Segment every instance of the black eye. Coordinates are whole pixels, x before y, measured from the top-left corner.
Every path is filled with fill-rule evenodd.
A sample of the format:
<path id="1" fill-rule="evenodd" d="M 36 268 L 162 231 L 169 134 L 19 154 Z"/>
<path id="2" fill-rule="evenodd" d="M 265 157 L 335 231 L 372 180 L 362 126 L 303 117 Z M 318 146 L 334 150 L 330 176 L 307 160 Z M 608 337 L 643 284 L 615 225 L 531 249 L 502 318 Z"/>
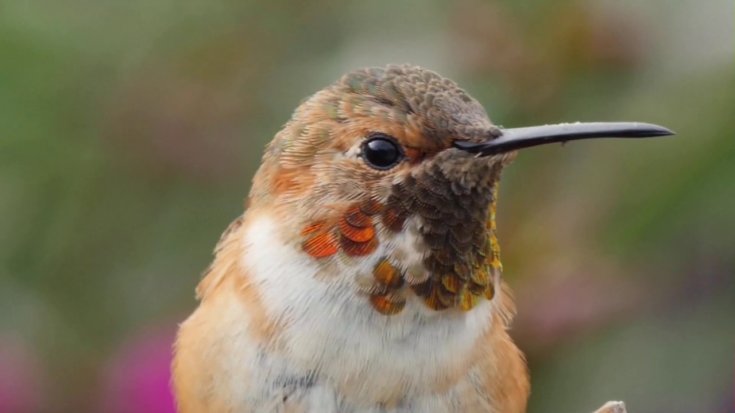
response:
<path id="1" fill-rule="evenodd" d="M 383 134 L 374 134 L 362 144 L 362 155 L 367 164 L 375 169 L 384 170 L 390 169 L 399 163 L 403 158 L 403 150 L 394 138 Z"/>

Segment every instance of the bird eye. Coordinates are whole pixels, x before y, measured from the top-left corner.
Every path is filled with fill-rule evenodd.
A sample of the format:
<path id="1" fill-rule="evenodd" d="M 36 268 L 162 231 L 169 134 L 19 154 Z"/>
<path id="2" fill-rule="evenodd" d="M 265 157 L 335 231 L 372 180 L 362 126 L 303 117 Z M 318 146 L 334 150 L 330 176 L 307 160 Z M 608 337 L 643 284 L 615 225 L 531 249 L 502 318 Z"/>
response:
<path id="1" fill-rule="evenodd" d="M 398 143 L 394 138 L 384 134 L 373 134 L 362 144 L 362 156 L 367 164 L 375 169 L 384 170 L 390 169 L 399 163 L 403 158 L 404 154 L 402 149 Z"/>

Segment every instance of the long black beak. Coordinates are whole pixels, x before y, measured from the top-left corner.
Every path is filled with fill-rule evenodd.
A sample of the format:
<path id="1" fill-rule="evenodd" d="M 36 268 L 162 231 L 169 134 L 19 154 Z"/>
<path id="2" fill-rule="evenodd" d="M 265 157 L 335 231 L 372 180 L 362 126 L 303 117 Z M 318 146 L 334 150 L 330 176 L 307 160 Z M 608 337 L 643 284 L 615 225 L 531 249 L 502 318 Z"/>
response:
<path id="1" fill-rule="evenodd" d="M 515 150 L 544 144 L 594 138 L 641 138 L 674 135 L 673 131 L 661 126 L 653 124 L 633 122 L 596 122 L 592 123 L 570 123 L 528 127 L 501 129 L 501 135 L 483 142 L 455 141 L 453 147 L 469 152 L 485 156 L 509 152 Z"/>

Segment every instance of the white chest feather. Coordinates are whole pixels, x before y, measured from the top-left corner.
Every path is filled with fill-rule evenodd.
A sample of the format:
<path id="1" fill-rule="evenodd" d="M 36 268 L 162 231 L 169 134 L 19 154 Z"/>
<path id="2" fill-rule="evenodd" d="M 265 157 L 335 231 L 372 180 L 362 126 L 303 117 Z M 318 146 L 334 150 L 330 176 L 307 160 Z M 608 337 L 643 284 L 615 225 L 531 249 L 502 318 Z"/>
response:
<path id="1" fill-rule="evenodd" d="M 417 297 L 410 297 L 403 311 L 391 316 L 380 314 L 371 307 L 365 295 L 361 293 L 356 280 L 361 271 L 371 268 L 386 251 L 381 249 L 398 247 L 397 243 L 383 245 L 372 255 L 350 263 L 335 263 L 328 272 L 311 257 L 279 238 L 276 223 L 266 216 L 261 216 L 249 226 L 244 234 L 245 252 L 242 263 L 262 299 L 268 317 L 282 326 L 279 336 L 280 356 L 273 359 L 273 367 L 265 363 L 257 368 L 282 371 L 286 368 L 295 374 L 321 378 L 328 390 L 315 388 L 312 397 L 321 397 L 334 391 L 344 394 L 359 404 L 398 397 L 419 399 L 453 374 L 473 350 L 479 338 L 490 326 L 492 303 L 487 300 L 468 312 L 451 311 L 439 312 L 429 310 Z"/>

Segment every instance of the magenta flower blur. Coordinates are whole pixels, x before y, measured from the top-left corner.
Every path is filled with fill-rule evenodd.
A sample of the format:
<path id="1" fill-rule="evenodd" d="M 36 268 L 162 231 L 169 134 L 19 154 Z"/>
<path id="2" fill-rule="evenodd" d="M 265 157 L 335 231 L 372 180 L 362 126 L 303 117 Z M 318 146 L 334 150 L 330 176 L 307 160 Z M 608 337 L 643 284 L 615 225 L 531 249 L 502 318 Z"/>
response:
<path id="1" fill-rule="evenodd" d="M 27 346 L 22 345 L 19 341 L 7 338 L 0 338 L 0 413 L 29 413 L 38 411 L 43 403 L 41 399 L 44 392 L 42 388 L 38 362 L 34 356 L 27 350 Z"/>
<path id="2" fill-rule="evenodd" d="M 163 331 L 157 330 L 148 330 L 134 337 L 121 347 L 120 351 L 109 363 L 106 374 L 102 402 L 102 411 L 110 413 L 175 413 L 175 409 L 170 384 L 171 377 L 170 366 L 172 355 L 173 332 Z"/>

